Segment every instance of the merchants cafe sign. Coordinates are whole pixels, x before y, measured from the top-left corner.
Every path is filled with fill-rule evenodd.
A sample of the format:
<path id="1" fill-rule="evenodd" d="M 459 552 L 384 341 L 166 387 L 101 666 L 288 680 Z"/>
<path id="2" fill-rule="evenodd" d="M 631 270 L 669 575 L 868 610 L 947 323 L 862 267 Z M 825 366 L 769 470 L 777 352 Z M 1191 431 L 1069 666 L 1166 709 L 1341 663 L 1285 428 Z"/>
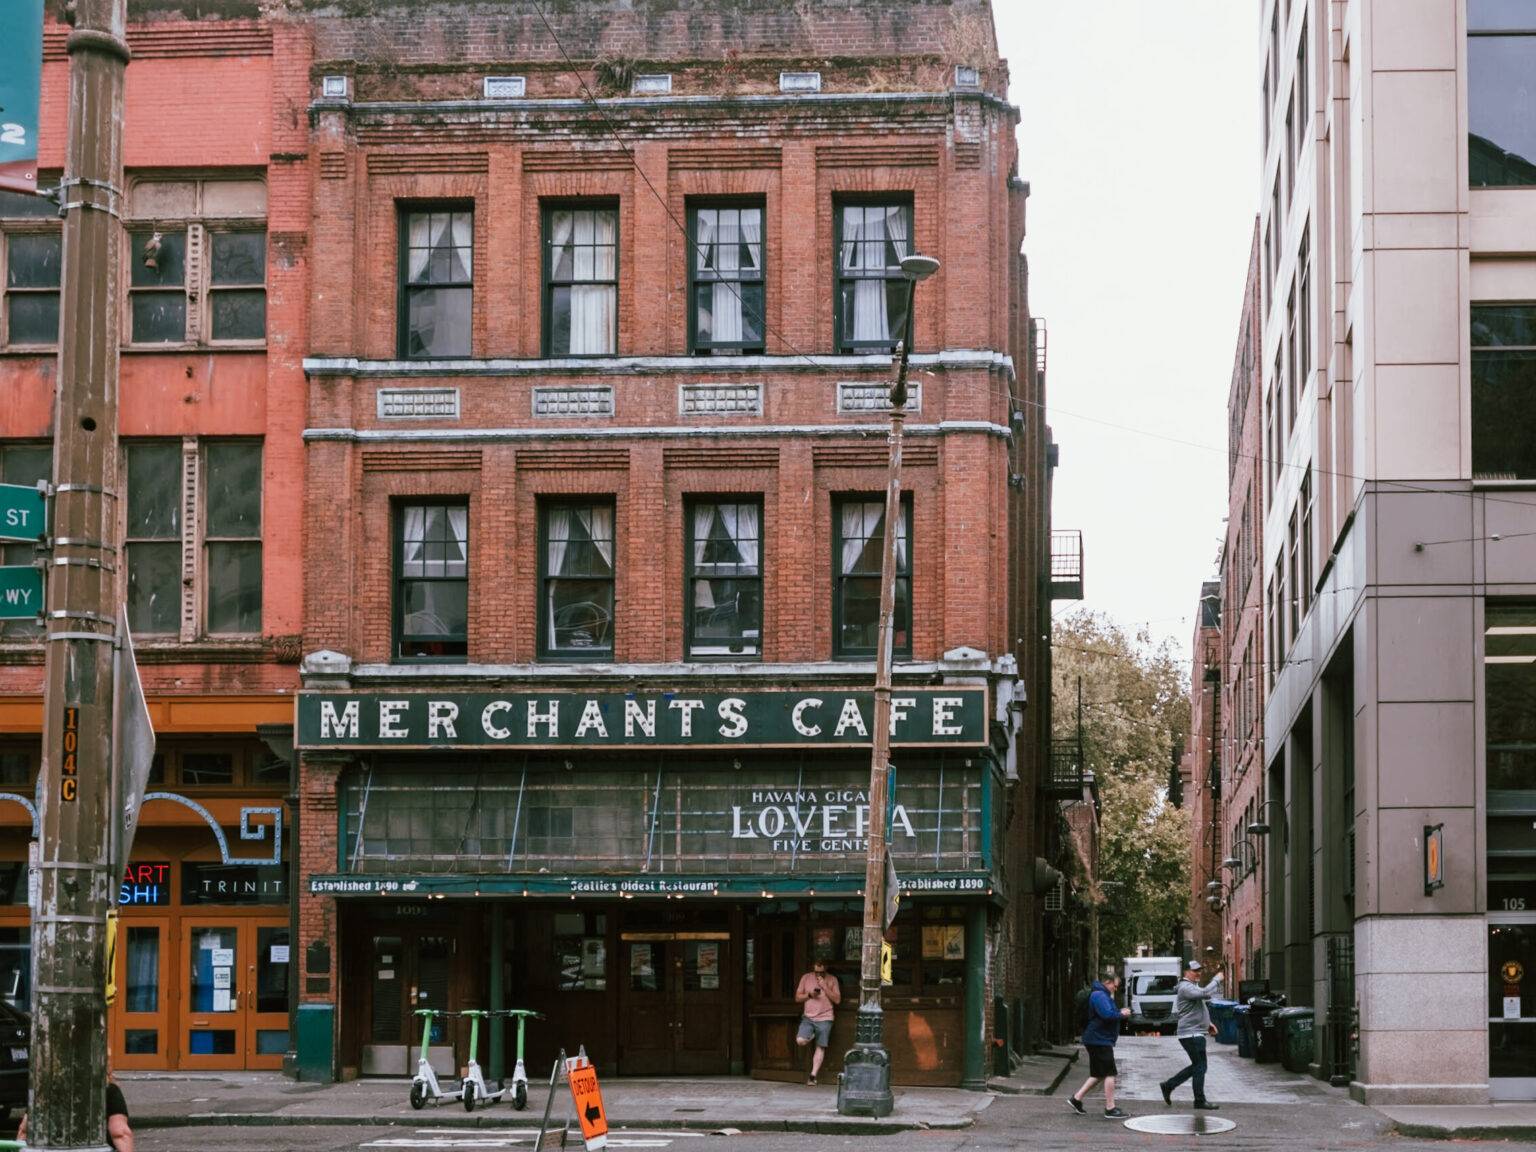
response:
<path id="1" fill-rule="evenodd" d="M 806 691 L 601 693 L 565 692 L 504 693 L 472 692 L 302 692 L 296 698 L 296 747 L 302 750 L 421 750 L 506 747 L 585 748 L 736 748 L 857 747 L 870 745 L 874 711 L 873 693 L 866 690 L 820 689 Z M 890 725 L 892 747 L 979 747 L 987 742 L 987 690 L 981 687 L 900 688 L 893 692 Z"/>

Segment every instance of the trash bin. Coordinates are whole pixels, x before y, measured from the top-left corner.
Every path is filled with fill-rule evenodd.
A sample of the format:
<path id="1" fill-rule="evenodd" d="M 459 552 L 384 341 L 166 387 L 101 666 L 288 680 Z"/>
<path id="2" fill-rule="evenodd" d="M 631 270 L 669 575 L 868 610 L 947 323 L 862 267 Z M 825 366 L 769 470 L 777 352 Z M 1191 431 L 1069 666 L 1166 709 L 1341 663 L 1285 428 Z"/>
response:
<path id="1" fill-rule="evenodd" d="M 1249 1017 L 1255 1035 L 1255 1058 L 1258 1063 L 1278 1062 L 1281 1057 L 1278 1033 L 1275 1028 L 1275 1013 L 1286 1005 L 1283 997 L 1254 997 L 1249 1003 Z"/>
<path id="2" fill-rule="evenodd" d="M 1253 1058 L 1255 1054 L 1255 1039 L 1248 1005 L 1239 1003 L 1232 1009 L 1237 1040 L 1237 1052 L 1240 1057 Z"/>
<path id="3" fill-rule="evenodd" d="M 1234 1009 L 1238 1006 L 1236 1001 L 1217 999 L 1212 999 L 1209 1003 L 1209 1012 L 1211 1020 L 1216 1029 L 1215 1041 L 1220 1044 L 1235 1045 L 1238 1041 Z"/>
<path id="4" fill-rule="evenodd" d="M 1279 1039 L 1282 1063 L 1288 1071 L 1306 1073 L 1313 1057 L 1314 1045 L 1314 1009 L 1305 1007 L 1291 1007 L 1282 1009 L 1273 1014 Z"/>

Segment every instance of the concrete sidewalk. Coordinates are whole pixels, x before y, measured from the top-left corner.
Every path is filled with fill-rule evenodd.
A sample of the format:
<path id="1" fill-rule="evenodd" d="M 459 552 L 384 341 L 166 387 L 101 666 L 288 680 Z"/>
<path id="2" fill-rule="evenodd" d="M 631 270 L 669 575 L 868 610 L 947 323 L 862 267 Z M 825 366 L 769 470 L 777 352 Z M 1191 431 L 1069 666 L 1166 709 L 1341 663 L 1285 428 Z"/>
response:
<path id="1" fill-rule="evenodd" d="M 1393 1122 L 1396 1130 L 1400 1135 L 1430 1139 L 1479 1139 L 1536 1141 L 1536 1103 L 1492 1103 L 1484 1105 L 1408 1105 L 1378 1106 L 1375 1110 Z"/>
<path id="2" fill-rule="evenodd" d="M 401 1125 L 460 1127 L 537 1126 L 543 1114 L 549 1082 L 531 1084 L 527 1110 L 513 1111 L 509 1098 L 467 1114 L 457 1101 L 414 1111 L 408 1103 L 409 1079 L 368 1079 L 328 1085 L 298 1083 L 277 1073 L 120 1073 L 118 1079 L 126 1095 L 135 1128 L 237 1125 Z M 604 1098 L 612 1127 L 873 1134 L 925 1129 L 952 1130 L 970 1127 L 995 1098 L 994 1093 L 938 1088 L 897 1088 L 894 1115 L 884 1119 L 846 1118 L 836 1114 L 836 1084 L 814 1087 L 741 1078 L 613 1079 L 603 1081 Z M 997 1091 L 1047 1095 L 1071 1064 L 1065 1054 L 1029 1058 Z M 563 1087 L 557 1090 L 552 1117 L 562 1120 L 570 1097 Z"/>

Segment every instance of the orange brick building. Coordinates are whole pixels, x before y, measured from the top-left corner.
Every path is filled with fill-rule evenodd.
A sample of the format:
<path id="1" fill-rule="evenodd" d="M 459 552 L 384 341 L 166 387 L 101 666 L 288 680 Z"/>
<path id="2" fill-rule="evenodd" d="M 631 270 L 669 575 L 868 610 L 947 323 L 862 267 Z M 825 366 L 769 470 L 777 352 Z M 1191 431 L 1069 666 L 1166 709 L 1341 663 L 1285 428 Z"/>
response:
<path id="1" fill-rule="evenodd" d="M 793 986 L 815 957 L 826 958 L 845 989 L 826 1074 L 852 1042 L 867 809 L 868 735 L 892 360 L 909 299 L 899 260 L 920 251 L 943 265 L 917 292 L 899 549 L 892 844 L 906 899 L 895 923 L 885 1025 L 897 1082 L 977 1085 L 1040 1031 L 1040 914 L 1034 891 L 1037 759 L 1024 709 L 1036 706 L 1047 589 L 1046 434 L 1031 345 L 1013 109 L 984 0 L 733 7 L 662 1 L 550 7 L 434 4 L 293 17 L 311 64 L 301 125 L 312 194 L 304 453 L 304 659 L 296 741 L 302 756 L 299 1063 L 303 1076 L 405 1075 L 413 1065 L 417 1008 L 539 1007 L 549 1017 L 530 1032 L 530 1065 L 578 1044 L 618 1074 L 724 1073 L 800 1077 Z M 447 1069 L 467 1059 L 467 1029 L 451 1018 L 432 1025 L 432 1057 Z M 478 1054 L 493 1076 L 511 1063 L 499 1022 Z"/>
<path id="2" fill-rule="evenodd" d="M 159 747 L 123 894 L 123 928 L 110 1037 L 118 1068 L 277 1068 L 289 1050 L 292 857 L 291 782 L 286 739 L 300 655 L 304 376 L 308 291 L 303 266 L 309 223 L 307 149 L 302 90 L 309 70 L 302 39 L 258 21 L 180 19 L 173 4 L 156 4 L 153 18 L 132 13 L 124 140 L 125 285 L 117 491 L 123 537 L 116 568 Z M 0 472 L 5 482 L 30 484 L 50 477 L 61 244 L 55 202 L 7 193 L 0 201 Z M 28 842 L 34 834 L 44 654 L 37 623 L 0 624 L 0 872 L 7 882 L 0 912 L 0 996 L 29 1008 Z M 64 159 L 68 73 L 65 25 L 46 27 L 40 140 L 42 185 L 57 188 Z M 31 545 L 4 545 L 4 563 L 31 563 Z"/>

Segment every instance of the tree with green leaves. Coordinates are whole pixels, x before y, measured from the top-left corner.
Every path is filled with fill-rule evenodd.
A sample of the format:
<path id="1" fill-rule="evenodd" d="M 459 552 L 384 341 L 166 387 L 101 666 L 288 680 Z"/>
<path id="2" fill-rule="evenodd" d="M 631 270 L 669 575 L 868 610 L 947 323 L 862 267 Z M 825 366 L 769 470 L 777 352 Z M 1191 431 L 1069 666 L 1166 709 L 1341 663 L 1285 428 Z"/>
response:
<path id="1" fill-rule="evenodd" d="M 1098 904 L 1100 963 L 1110 964 L 1146 945 L 1154 955 L 1176 954 L 1190 903 L 1190 828 L 1188 814 L 1169 801 L 1169 772 L 1188 729 L 1190 712 L 1188 678 L 1169 641 L 1154 645 L 1145 631 L 1132 635 L 1101 614 L 1083 610 L 1056 621 L 1053 627 L 1053 726 L 1057 739 L 1074 737 L 1081 722 L 1085 767 L 1097 781 L 1101 804 L 1097 869 L 1088 894 Z"/>

